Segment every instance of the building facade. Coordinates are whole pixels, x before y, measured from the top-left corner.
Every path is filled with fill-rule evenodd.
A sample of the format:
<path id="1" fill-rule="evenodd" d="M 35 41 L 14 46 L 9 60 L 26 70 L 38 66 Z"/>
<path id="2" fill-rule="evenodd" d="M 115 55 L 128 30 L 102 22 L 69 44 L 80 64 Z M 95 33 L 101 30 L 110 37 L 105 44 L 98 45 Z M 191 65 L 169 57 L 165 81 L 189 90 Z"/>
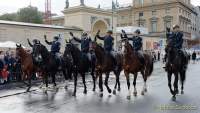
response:
<path id="1" fill-rule="evenodd" d="M 149 30 L 151 35 L 152 34 L 160 36 L 166 31 L 166 27 L 172 27 L 172 25 L 176 24 L 180 25 L 181 29 L 184 33 L 184 35 L 186 39 L 190 39 L 191 37 L 191 25 L 193 28 L 192 19 L 192 15 L 195 14 L 195 11 L 194 11 L 190 2 L 190 0 L 145 0 L 135 0 L 133 1 L 134 25 L 136 26 L 140 26 L 147 27 Z"/>
<path id="2" fill-rule="evenodd" d="M 62 52 L 64 51 L 65 47 L 65 39 L 67 39 L 71 36 L 69 36 L 69 32 L 74 32 L 75 35 L 80 36 L 82 32 L 82 30 L 78 28 L 72 27 L 56 26 L 52 25 L 34 24 L 20 22 L 16 22 L 6 21 L 0 20 L 0 42 L 8 41 L 12 41 L 21 44 L 27 48 L 30 48 L 28 44 L 27 39 L 30 39 L 31 42 L 34 39 L 38 39 L 42 42 L 41 43 L 46 45 L 46 43 L 44 41 L 44 35 L 47 35 L 48 40 L 51 41 L 52 41 L 54 36 L 56 36 L 60 35 L 62 40 Z M 49 48 L 50 48 L 50 46 L 46 46 Z"/>
<path id="3" fill-rule="evenodd" d="M 85 5 L 81 5 L 79 6 L 78 6 L 66 8 L 65 9 L 63 12 L 65 16 L 64 23 L 65 26 L 75 26 L 82 29 L 86 32 L 87 32 L 93 36 L 97 33 L 98 30 L 100 30 L 102 34 L 102 35 L 106 33 L 108 29 L 109 30 L 113 30 L 115 34 L 117 22 L 117 17 L 115 13 L 109 10 L 106 10 L 98 8 L 89 7 Z"/>

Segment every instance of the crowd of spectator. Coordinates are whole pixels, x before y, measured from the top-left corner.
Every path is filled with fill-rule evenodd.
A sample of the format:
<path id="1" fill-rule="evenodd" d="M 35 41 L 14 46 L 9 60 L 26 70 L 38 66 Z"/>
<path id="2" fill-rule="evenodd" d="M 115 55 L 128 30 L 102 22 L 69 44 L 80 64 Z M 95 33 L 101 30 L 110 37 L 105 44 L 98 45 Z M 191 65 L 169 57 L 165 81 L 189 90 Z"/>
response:
<path id="1" fill-rule="evenodd" d="M 5 52 L 1 51 L 0 52 L 0 85 L 3 84 L 4 84 L 16 81 L 21 81 L 21 65 L 19 59 L 18 60 L 16 56 L 15 58 L 15 52 L 10 50 L 9 48 L 9 50 Z"/>

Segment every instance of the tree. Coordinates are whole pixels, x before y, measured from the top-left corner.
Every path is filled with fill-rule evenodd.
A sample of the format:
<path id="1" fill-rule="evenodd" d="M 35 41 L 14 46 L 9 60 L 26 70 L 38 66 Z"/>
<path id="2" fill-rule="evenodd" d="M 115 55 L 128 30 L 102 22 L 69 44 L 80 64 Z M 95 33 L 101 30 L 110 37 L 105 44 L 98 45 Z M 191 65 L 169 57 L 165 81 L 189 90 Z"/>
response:
<path id="1" fill-rule="evenodd" d="M 0 16 L 0 20 L 5 20 L 12 21 L 16 21 L 17 19 L 17 14 L 15 13 L 9 13 L 11 14 L 7 13 L 5 14 L 4 14 Z"/>
<path id="2" fill-rule="evenodd" d="M 23 22 L 34 23 L 39 23 L 39 24 L 43 23 L 43 16 L 41 12 L 39 11 L 38 10 L 36 7 L 28 6 L 29 7 L 21 8 L 17 13 L 17 21 Z"/>

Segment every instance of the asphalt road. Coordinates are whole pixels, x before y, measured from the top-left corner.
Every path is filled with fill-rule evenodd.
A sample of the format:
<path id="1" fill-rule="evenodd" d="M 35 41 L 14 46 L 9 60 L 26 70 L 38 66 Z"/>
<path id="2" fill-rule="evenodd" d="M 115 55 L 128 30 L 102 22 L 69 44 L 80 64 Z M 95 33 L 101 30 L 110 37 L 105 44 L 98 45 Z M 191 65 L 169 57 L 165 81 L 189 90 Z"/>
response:
<path id="1" fill-rule="evenodd" d="M 162 68 L 162 64 L 156 62 L 152 76 L 148 80 L 148 91 L 143 97 L 140 93 L 142 89 L 143 83 L 141 75 L 138 78 L 137 84 L 138 96 L 136 97 L 132 96 L 130 100 L 127 100 L 127 90 L 126 81 L 123 72 L 120 78 L 122 90 L 115 95 L 109 95 L 105 87 L 104 88 L 104 94 L 103 98 L 99 98 L 98 88 L 97 84 L 97 91 L 92 93 L 92 78 L 89 76 L 87 79 L 88 94 L 84 96 L 83 91 L 82 81 L 80 77 L 79 80 L 77 92 L 77 97 L 72 97 L 73 86 L 73 82 L 71 82 L 68 90 L 64 90 L 64 84 L 59 82 L 59 88 L 57 91 L 50 89 L 46 95 L 43 90 L 33 87 L 33 91 L 29 93 L 24 93 L 25 89 L 21 88 L 18 88 L 0 91 L 0 113 L 200 113 L 200 69 L 199 71 L 200 64 L 190 64 L 187 73 L 187 79 L 185 85 L 185 95 L 177 95 L 177 99 L 175 102 L 171 100 L 171 95 L 167 83 L 167 76 Z M 109 83 L 112 89 L 115 82 L 114 76 L 111 76 Z M 133 80 L 131 77 L 131 84 Z M 132 93 L 133 91 L 133 85 L 132 87 Z"/>

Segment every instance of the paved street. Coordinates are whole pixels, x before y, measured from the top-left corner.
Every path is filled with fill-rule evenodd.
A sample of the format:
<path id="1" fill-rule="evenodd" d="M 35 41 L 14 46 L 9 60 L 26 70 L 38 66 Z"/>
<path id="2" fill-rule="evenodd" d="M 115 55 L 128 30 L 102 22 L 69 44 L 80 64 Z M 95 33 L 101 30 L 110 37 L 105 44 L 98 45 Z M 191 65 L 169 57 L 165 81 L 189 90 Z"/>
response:
<path id="1" fill-rule="evenodd" d="M 167 77 L 160 63 L 156 63 L 154 68 L 154 72 L 148 82 L 148 93 L 144 96 L 140 95 L 142 88 L 143 84 L 141 75 L 137 82 L 138 96 L 134 98 L 133 94 L 130 101 L 126 99 L 127 93 L 127 88 L 125 78 L 123 74 L 121 76 L 121 83 L 122 91 L 117 93 L 117 95 L 112 95 L 110 96 L 104 88 L 104 97 L 100 98 L 98 95 L 98 87 L 96 92 L 92 92 L 92 86 L 91 77 L 88 77 L 87 81 L 88 90 L 88 94 L 86 95 L 83 94 L 83 88 L 81 83 L 81 79 L 77 80 L 79 81 L 77 96 L 76 98 L 71 96 L 73 89 L 73 83 L 70 83 L 70 88 L 66 91 L 64 88 L 62 83 L 59 84 L 59 89 L 57 92 L 52 90 L 48 91 L 47 95 L 41 90 L 36 87 L 34 87 L 32 92 L 28 93 L 23 93 L 25 89 L 20 88 L 5 90 L 0 91 L 0 96 L 6 96 L 6 94 L 11 96 L 0 98 L 0 112 L 3 113 L 200 113 L 200 96 L 199 98 L 200 91 L 200 75 L 199 77 L 200 69 L 199 71 L 200 64 L 190 64 L 187 74 L 187 78 L 185 86 L 185 95 L 179 95 L 176 102 L 171 101 L 171 95 L 168 88 L 167 83 Z M 112 89 L 115 79 L 113 76 L 110 79 L 109 85 L 110 85 Z M 20 94 L 13 95 L 15 92 Z M 133 80 L 133 78 L 130 79 Z"/>

